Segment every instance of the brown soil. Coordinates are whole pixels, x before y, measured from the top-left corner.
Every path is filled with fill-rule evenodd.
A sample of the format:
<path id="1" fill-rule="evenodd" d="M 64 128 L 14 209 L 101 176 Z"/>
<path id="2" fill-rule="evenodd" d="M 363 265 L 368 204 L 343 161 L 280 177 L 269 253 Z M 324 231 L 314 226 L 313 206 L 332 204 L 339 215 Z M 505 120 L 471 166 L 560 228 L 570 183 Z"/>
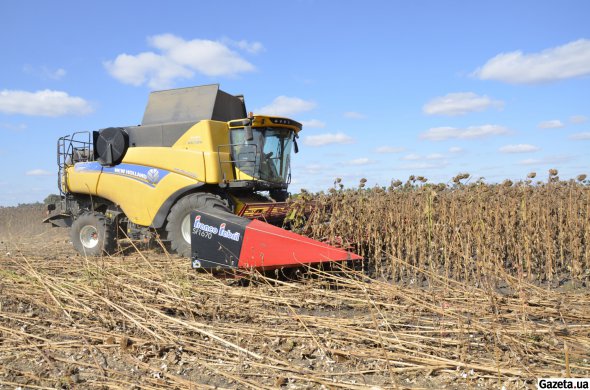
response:
<path id="1" fill-rule="evenodd" d="M 169 389 L 246 388 L 325 389 L 447 388 L 535 388 L 537 377 L 590 377 L 590 295 L 588 289 L 571 283 L 557 290 L 542 288 L 506 276 L 506 286 L 460 284 L 418 269 L 430 287 L 425 288 L 414 280 L 397 283 L 371 279 L 355 271 L 309 271 L 295 281 L 252 274 L 241 280 L 223 280 L 191 270 L 189 261 L 152 249 L 98 259 L 87 259 L 75 254 L 65 229 L 53 229 L 38 224 L 44 215 L 40 207 L 0 208 L 0 389 L 71 388 Z"/>

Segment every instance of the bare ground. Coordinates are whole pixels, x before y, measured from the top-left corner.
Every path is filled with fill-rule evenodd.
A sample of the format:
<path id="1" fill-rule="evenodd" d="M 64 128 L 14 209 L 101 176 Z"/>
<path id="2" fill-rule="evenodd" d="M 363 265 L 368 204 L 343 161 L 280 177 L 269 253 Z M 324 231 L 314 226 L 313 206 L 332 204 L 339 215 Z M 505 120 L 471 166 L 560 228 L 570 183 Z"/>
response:
<path id="1" fill-rule="evenodd" d="M 590 295 L 587 287 L 571 283 L 558 289 L 541 288 L 506 276 L 506 285 L 500 288 L 492 282 L 486 285 L 461 284 L 420 270 L 430 287 L 420 287 L 412 279 L 403 284 L 371 279 L 351 270 L 339 272 L 309 271 L 296 280 L 276 279 L 252 273 L 241 280 L 223 280 L 191 270 L 189 261 L 168 255 L 160 250 L 133 250 L 127 255 L 90 260 L 74 254 L 66 230 L 45 228 L 37 223 L 43 216 L 40 208 L 0 208 L 0 389 L 29 388 L 181 389 L 234 388 L 336 389 L 439 388 L 534 388 L 538 377 L 590 377 Z"/>

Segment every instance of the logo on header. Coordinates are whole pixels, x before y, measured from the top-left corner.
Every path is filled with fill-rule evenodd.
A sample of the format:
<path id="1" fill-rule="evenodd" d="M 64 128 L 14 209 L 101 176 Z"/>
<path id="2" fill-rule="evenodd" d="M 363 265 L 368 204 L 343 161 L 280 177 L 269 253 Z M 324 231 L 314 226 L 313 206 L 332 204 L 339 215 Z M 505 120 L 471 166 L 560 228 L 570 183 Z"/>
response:
<path id="1" fill-rule="evenodd" d="M 215 235 L 235 241 L 240 241 L 240 232 L 232 232 L 228 229 L 226 229 L 226 223 L 221 223 L 219 227 L 208 225 L 201 222 L 201 215 L 196 215 L 193 225 L 193 232 L 202 235 L 202 233 L 206 234 L 208 238 L 212 238 L 213 235 Z"/>

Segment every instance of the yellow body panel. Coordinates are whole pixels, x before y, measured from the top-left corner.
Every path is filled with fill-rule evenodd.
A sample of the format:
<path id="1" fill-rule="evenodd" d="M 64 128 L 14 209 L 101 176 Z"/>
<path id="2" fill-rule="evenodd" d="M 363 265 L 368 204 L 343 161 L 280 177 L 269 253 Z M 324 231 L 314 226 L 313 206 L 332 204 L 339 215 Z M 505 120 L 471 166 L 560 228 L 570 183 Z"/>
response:
<path id="1" fill-rule="evenodd" d="M 228 123 L 209 120 L 203 120 L 191 127 L 170 147 L 129 147 L 122 162 L 114 167 L 102 167 L 97 161 L 81 162 L 66 167 L 66 184 L 68 192 L 95 195 L 109 200 L 121 208 L 129 220 L 139 225 L 150 226 L 161 207 L 172 195 L 190 186 L 202 184 L 218 184 L 235 180 L 257 180 L 235 169 L 231 161 L 229 127 Z M 264 124 L 264 118 L 257 118 L 260 124 Z"/>
<path id="2" fill-rule="evenodd" d="M 192 150 L 182 150 L 166 147 L 136 147 L 129 148 L 124 158 L 122 163 L 141 165 L 162 169 L 180 174 L 201 182 L 206 182 L 206 167 L 203 156 L 203 152 Z"/>
<path id="3" fill-rule="evenodd" d="M 100 171 L 89 171 L 82 174 L 74 171 L 74 167 L 72 166 L 67 169 L 66 176 L 67 184 L 67 188 L 69 192 L 81 193 L 84 194 L 97 195 L 97 187 L 100 174 Z"/>
<path id="4" fill-rule="evenodd" d="M 151 225 L 158 211 L 164 202 L 176 191 L 183 188 L 197 183 L 197 181 L 186 176 L 170 172 L 153 187 L 142 182 L 125 176 L 105 173 L 101 174 L 98 186 L 98 195 L 109 200 L 119 205 L 129 219 L 131 221 L 137 224 L 147 226 Z"/>
<path id="5" fill-rule="evenodd" d="M 102 167 L 96 162 L 80 163 L 67 168 L 68 190 L 71 192 L 96 195 L 109 200 L 119 206 L 130 220 L 138 225 L 150 226 L 162 204 L 174 193 L 187 187 L 203 183 L 218 184 L 223 182 L 223 174 L 220 168 L 217 145 L 229 145 L 228 127 L 226 122 L 202 121 L 192 127 L 171 147 L 130 147 L 120 165 L 113 167 Z M 228 168 L 224 170 L 226 180 L 233 180 L 233 170 Z M 147 177 L 151 168 L 159 180 Z M 229 159 L 229 150 L 226 146 L 222 158 Z"/>
<path id="6" fill-rule="evenodd" d="M 204 161 L 204 165 L 207 169 L 203 171 L 205 174 L 202 181 L 211 184 L 216 184 L 224 182 L 224 180 L 234 180 L 234 174 L 231 164 L 220 164 L 220 161 L 230 161 L 230 151 L 228 145 L 230 142 L 228 126 L 226 122 L 211 121 L 207 120 L 198 123 L 192 127 L 182 136 L 178 140 L 172 147 L 172 151 L 185 150 L 195 152 L 200 152 Z"/>

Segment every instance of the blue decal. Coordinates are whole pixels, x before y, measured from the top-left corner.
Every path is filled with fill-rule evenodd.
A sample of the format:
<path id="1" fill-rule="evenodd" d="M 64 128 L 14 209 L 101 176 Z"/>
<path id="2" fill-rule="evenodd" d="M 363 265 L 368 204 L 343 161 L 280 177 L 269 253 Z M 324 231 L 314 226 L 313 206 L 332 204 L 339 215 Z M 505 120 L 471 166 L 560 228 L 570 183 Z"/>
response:
<path id="1" fill-rule="evenodd" d="M 166 170 L 159 169 L 151 167 L 131 164 L 122 164 L 112 167 L 103 167 L 97 162 L 86 162 L 84 163 L 77 163 L 74 169 L 78 172 L 82 172 L 86 171 L 91 172 L 101 171 L 106 174 L 113 174 L 136 180 L 153 188 L 170 172 Z"/>
<path id="2" fill-rule="evenodd" d="M 92 172 L 99 172 L 102 170 L 102 166 L 97 162 L 81 162 L 75 164 L 74 169 L 77 172 L 89 171 Z"/>

